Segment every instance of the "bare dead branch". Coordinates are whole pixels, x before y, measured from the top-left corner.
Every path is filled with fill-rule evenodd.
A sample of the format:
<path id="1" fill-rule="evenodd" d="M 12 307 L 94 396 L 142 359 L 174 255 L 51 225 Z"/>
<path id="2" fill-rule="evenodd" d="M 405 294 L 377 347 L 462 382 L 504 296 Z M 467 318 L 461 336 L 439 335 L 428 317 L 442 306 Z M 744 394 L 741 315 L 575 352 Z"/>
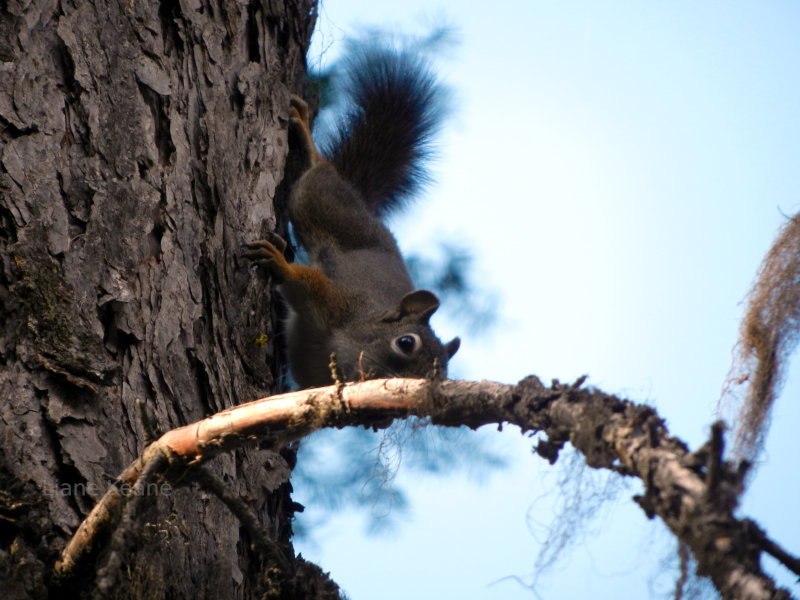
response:
<path id="1" fill-rule="evenodd" d="M 767 551 L 800 575 L 798 560 L 781 549 L 748 520 L 732 516 L 742 489 L 742 471 L 722 460 L 722 426 L 714 426 L 712 440 L 696 453 L 691 453 L 683 442 L 671 436 L 654 409 L 594 390 L 580 388 L 582 380 L 567 386 L 554 381 L 548 389 L 535 377 L 528 377 L 515 386 L 491 382 L 413 380 L 409 379 L 375 380 L 284 394 L 234 407 L 198 422 L 166 433 L 144 450 L 142 457 L 124 471 L 119 482 L 134 483 L 149 463 L 165 453 L 174 457 L 170 471 L 179 470 L 181 461 L 187 466 L 200 464 L 220 452 L 238 447 L 255 438 L 283 443 L 322 428 L 355 425 L 383 427 L 393 418 L 413 415 L 430 417 L 433 425 L 478 427 L 488 424 L 512 423 L 524 430 L 544 433 L 550 442 L 545 456 L 553 463 L 566 440 L 584 455 L 587 465 L 641 478 L 645 494 L 635 498 L 649 517 L 659 516 L 695 558 L 699 575 L 708 576 L 724 599 L 792 598 L 787 590 L 778 588 L 759 566 L 762 552 Z M 98 503 L 65 548 L 55 572 L 66 577 L 90 556 L 97 533 L 115 525 L 121 498 L 114 487 Z"/>
<path id="2" fill-rule="evenodd" d="M 219 413 L 195 423 L 169 431 L 144 449 L 141 457 L 128 466 L 118 478 L 117 485 L 108 490 L 79 527 L 63 551 L 55 569 L 57 575 L 63 577 L 71 575 L 78 567 L 80 562 L 94 551 L 94 542 L 117 524 L 124 496 L 120 491 L 121 487 L 134 485 L 148 464 L 166 454 L 171 457 L 174 469 L 182 460 L 186 466 L 200 464 L 222 451 L 240 447 L 252 439 L 275 437 L 276 444 L 300 438 L 326 426 L 357 424 L 355 420 L 344 417 L 359 415 L 367 425 L 371 414 L 385 420 L 387 416 L 404 416 L 410 414 L 410 406 L 423 404 L 429 382 L 422 380 L 373 380 L 356 385 L 321 388 L 264 398 Z"/>

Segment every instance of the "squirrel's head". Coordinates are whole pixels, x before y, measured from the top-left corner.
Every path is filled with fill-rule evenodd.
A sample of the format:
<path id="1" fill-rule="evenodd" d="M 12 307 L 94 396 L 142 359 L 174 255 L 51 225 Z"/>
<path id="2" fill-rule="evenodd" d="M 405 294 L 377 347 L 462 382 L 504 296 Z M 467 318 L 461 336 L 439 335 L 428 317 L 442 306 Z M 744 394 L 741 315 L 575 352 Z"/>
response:
<path id="1" fill-rule="evenodd" d="M 345 379 L 351 381 L 389 377 L 430 377 L 438 368 L 438 375 L 446 376 L 447 361 L 456 353 L 461 343 L 458 337 L 443 345 L 430 328 L 429 320 L 440 304 L 435 294 L 426 290 L 418 290 L 406 294 L 394 308 L 373 319 L 354 327 L 350 325 L 343 331 L 334 333 L 333 342 L 339 367 Z"/>

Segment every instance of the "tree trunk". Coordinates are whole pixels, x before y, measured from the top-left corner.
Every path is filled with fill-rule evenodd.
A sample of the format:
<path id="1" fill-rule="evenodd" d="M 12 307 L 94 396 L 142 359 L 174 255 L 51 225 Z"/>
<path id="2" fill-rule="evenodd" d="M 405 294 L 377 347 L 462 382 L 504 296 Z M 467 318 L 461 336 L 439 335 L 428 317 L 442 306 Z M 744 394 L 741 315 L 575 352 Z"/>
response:
<path id="1" fill-rule="evenodd" d="M 287 147 L 286 129 L 290 92 L 301 92 L 305 71 L 304 55 L 316 15 L 313 0 L 210 2 L 188 0 L 10 1 L 0 3 L 0 437 L 0 587 L 12 598 L 41 598 L 63 584 L 50 575 L 59 552 L 116 475 L 143 449 L 148 412 L 161 432 L 277 390 L 283 357 L 273 335 L 275 319 L 270 293 L 238 257 L 240 243 L 259 237 L 260 228 L 282 226 L 272 206 L 286 195 L 283 176 Z M 214 496 L 191 486 L 166 488 L 146 509 L 143 533 L 125 559 L 113 589 L 117 597 L 240 598 L 263 593 L 270 576 L 252 577 L 262 568 L 238 519 Z M 287 480 L 294 453 L 253 448 L 218 457 L 210 467 L 250 508 L 291 559 L 289 519 L 293 510 Z M 96 589 L 92 572 L 59 591 L 87 595 Z M 98 569 L 108 557 L 101 552 L 93 566 Z M 137 399 L 147 408 L 137 412 Z"/>

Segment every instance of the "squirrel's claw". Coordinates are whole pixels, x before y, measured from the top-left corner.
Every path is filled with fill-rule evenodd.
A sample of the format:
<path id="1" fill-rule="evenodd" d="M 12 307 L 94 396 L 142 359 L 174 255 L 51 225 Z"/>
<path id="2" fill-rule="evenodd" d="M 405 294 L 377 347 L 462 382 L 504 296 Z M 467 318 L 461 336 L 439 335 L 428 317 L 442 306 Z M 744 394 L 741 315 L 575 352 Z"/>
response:
<path id="1" fill-rule="evenodd" d="M 267 239 L 250 242 L 243 244 L 243 249 L 242 256 L 265 268 L 276 281 L 283 281 L 288 277 L 289 265 L 284 256 L 285 251 L 288 243 L 280 236 L 270 232 Z"/>
<path id="2" fill-rule="evenodd" d="M 279 254 L 284 254 L 289 244 L 279 235 L 273 232 L 268 232 L 264 239 L 251 242 L 244 243 L 241 247 L 248 250 L 253 251 L 270 246 L 276 250 Z"/>

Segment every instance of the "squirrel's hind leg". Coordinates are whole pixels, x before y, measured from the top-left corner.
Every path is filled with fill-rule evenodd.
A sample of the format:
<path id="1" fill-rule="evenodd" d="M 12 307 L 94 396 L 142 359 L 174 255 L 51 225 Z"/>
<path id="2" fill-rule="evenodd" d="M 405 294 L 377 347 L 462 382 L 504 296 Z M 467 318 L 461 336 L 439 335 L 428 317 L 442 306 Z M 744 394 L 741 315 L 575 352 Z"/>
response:
<path id="1" fill-rule="evenodd" d="M 291 99 L 291 107 L 290 124 L 291 130 L 300 142 L 300 146 L 306 158 L 309 168 L 317 164 L 323 160 L 316 148 L 313 141 L 309 119 L 308 104 L 298 96 L 292 94 Z"/>

